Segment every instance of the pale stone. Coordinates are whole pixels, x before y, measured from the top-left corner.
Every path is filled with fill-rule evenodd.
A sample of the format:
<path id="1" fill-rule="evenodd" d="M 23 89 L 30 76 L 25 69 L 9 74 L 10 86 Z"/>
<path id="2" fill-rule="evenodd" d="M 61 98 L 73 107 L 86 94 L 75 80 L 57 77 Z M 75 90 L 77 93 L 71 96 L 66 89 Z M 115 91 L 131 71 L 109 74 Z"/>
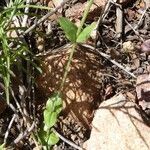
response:
<path id="1" fill-rule="evenodd" d="M 132 102 L 127 101 L 124 96 L 121 93 L 120 95 L 106 101 L 104 101 L 96 112 L 94 118 L 92 122 L 92 129 L 90 139 L 84 143 L 84 148 L 87 150 L 149 150 L 150 148 L 150 127 L 149 127 L 145 124 L 144 123 L 140 115 L 136 110 L 135 108 L 135 104 Z"/>

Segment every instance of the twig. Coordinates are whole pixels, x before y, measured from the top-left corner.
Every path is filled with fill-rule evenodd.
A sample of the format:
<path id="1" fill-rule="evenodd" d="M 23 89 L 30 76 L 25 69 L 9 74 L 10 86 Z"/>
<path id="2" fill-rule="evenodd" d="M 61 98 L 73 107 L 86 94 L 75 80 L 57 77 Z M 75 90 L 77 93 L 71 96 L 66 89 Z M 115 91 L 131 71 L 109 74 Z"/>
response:
<path id="1" fill-rule="evenodd" d="M 122 5 L 118 6 L 120 7 L 116 6 L 116 18 L 117 16 L 116 21 L 116 26 L 117 38 L 121 38 L 122 40 L 123 26 L 123 9 Z"/>
<path id="2" fill-rule="evenodd" d="M 107 26 L 104 24 L 103 26 L 111 31 L 115 34 L 117 34 L 116 31 L 115 31 L 111 28 Z"/>
<path id="3" fill-rule="evenodd" d="M 15 145 L 16 144 L 21 140 L 27 136 L 34 128 L 35 127 L 35 123 L 33 122 L 29 129 L 26 129 L 25 133 L 24 131 L 24 135 L 23 133 L 19 134 L 19 135 L 14 141 Z"/>
<path id="4" fill-rule="evenodd" d="M 5 132 L 4 143 L 6 144 L 7 139 L 11 128 L 15 119 L 17 116 L 18 115 L 14 114 L 8 126 L 6 133 Z"/>
<path id="5" fill-rule="evenodd" d="M 141 24 L 142 22 L 142 20 L 148 8 L 146 8 L 142 14 L 139 21 L 138 20 L 138 24 L 134 27 L 134 30 L 137 30 Z"/>
<path id="6" fill-rule="evenodd" d="M 129 22 L 125 19 L 125 21 L 134 32 L 142 41 L 144 41 L 142 37 L 140 36 L 139 32 L 135 30 Z"/>
<path id="7" fill-rule="evenodd" d="M 16 115 L 18 110 L 10 103 L 7 105 L 13 110 Z"/>
<path id="8" fill-rule="evenodd" d="M 55 54 L 63 51 L 69 49 L 67 48 L 71 48 L 72 45 L 70 43 L 65 45 L 64 45 L 60 47 L 53 50 L 50 50 L 52 49 L 45 51 L 47 52 L 41 52 L 43 53 L 36 54 L 36 57 L 46 56 L 50 54 Z"/>
<path id="9" fill-rule="evenodd" d="M 81 45 L 92 50 L 93 51 L 95 51 L 105 58 L 107 59 L 115 65 L 127 73 L 134 78 L 136 78 L 136 76 L 132 73 L 130 72 L 117 62 L 114 60 L 112 60 L 110 56 L 104 53 L 99 51 L 99 50 L 94 48 L 93 46 L 87 44 L 83 44 Z"/>
<path id="10" fill-rule="evenodd" d="M 106 4 L 102 12 L 101 13 L 101 14 L 97 22 L 96 29 L 95 28 L 96 34 L 95 45 L 97 45 L 98 38 L 99 36 L 98 37 L 99 29 L 104 19 L 107 15 L 110 9 L 111 5 L 111 4 L 110 0 L 108 0 L 106 3 Z"/>
<path id="11" fill-rule="evenodd" d="M 136 76 L 132 73 L 130 72 L 121 65 L 114 60 L 112 60 L 110 56 L 104 53 L 99 51 L 99 50 L 94 48 L 93 46 L 86 44 L 81 44 L 83 47 L 91 49 L 92 51 L 96 51 L 98 53 L 103 57 L 107 59 L 115 65 L 119 67 L 119 68 L 123 70 L 127 73 L 134 78 L 136 78 Z M 62 51 L 67 50 L 67 46 L 69 49 L 71 45 L 69 44 L 64 45 L 66 46 L 62 46 L 62 47 L 52 51 L 48 51 L 45 53 L 38 54 L 37 56 L 44 56 L 57 53 L 58 52 Z"/>
<path id="12" fill-rule="evenodd" d="M 18 109 L 16 109 L 10 102 L 8 106 L 13 110 L 16 115 L 17 119 L 20 120 L 19 116 Z M 17 127 L 20 131 L 21 127 L 20 125 L 20 127 L 18 126 L 19 124 L 17 126 Z M 21 122 L 17 122 L 19 123 Z"/>
<path id="13" fill-rule="evenodd" d="M 24 115 L 22 109 L 20 105 L 15 96 L 14 92 L 10 87 L 11 94 L 15 102 L 17 107 L 18 107 L 18 109 L 22 115 L 23 117 Z"/>
<path id="14" fill-rule="evenodd" d="M 26 27 L 28 18 L 28 15 L 25 15 L 24 16 L 22 23 L 22 27 Z M 29 11 L 29 7 L 26 7 L 24 13 L 27 14 Z M 29 5 L 30 4 L 30 0 L 26 0 L 26 5 Z"/>
<path id="15" fill-rule="evenodd" d="M 74 148 L 80 150 L 84 150 L 84 149 L 80 147 L 76 144 L 72 142 L 64 137 L 54 129 L 53 129 L 56 134 L 60 139 Z"/>
<path id="16" fill-rule="evenodd" d="M 30 126 L 31 118 L 29 116 L 29 115 L 26 109 L 24 107 L 22 111 L 22 109 L 14 94 L 13 90 L 12 89 L 10 90 L 14 100 L 18 108 L 18 109 L 20 112 L 23 118 L 23 119 L 25 122 L 28 128 L 29 124 Z M 22 97 L 21 100 L 22 102 L 24 99 L 24 97 Z M 24 103 L 25 103 L 25 102 L 24 101 Z"/>
<path id="17" fill-rule="evenodd" d="M 55 13 L 69 1 L 71 0 L 64 0 L 60 5 L 50 12 L 48 13 L 40 19 L 28 29 L 24 32 L 24 35 L 28 33 L 35 28 L 35 27 L 41 23 L 49 17 Z"/>
<path id="18" fill-rule="evenodd" d="M 101 23 L 102 23 L 104 19 L 107 15 L 110 9 L 111 5 L 111 1 L 109 0 L 108 0 L 102 12 L 101 11 L 101 15 L 98 20 L 96 30 L 98 30 L 101 25 Z"/>

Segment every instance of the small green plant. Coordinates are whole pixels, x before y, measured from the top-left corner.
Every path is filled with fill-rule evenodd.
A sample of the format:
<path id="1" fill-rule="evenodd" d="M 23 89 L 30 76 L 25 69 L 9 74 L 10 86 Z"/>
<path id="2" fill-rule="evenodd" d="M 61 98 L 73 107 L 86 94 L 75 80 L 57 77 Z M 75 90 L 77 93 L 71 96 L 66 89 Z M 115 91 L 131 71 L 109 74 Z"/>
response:
<path id="1" fill-rule="evenodd" d="M 22 41 L 19 37 L 13 38 L 15 37 L 8 36 L 8 33 L 14 30 L 14 27 L 10 27 L 13 23 L 13 17 L 16 16 L 20 16 L 25 14 L 22 11 L 23 8 L 28 7 L 44 9 L 48 9 L 50 8 L 40 6 L 26 5 L 24 5 L 24 0 L 10 0 L 9 4 L 4 9 L 0 10 L 0 78 L 2 79 L 5 89 L 5 95 L 7 103 L 8 105 L 10 102 L 10 96 L 11 78 L 11 74 L 13 74 L 13 71 L 11 67 L 12 67 L 18 62 L 23 59 L 32 64 L 34 67 L 39 68 L 31 61 L 29 55 L 33 52 L 30 52 L 27 44 Z M 56 144 L 59 140 L 59 139 L 53 130 L 54 125 L 55 125 L 60 112 L 62 109 L 62 101 L 60 95 L 63 89 L 64 84 L 68 73 L 69 68 L 73 55 L 74 52 L 78 43 L 81 43 L 86 41 L 89 37 L 91 32 L 94 28 L 96 23 L 93 23 L 83 29 L 83 26 L 91 6 L 93 2 L 93 0 L 89 0 L 89 5 L 88 5 L 86 10 L 85 11 L 79 28 L 74 24 L 66 18 L 63 17 L 59 19 L 59 22 L 61 27 L 64 31 L 66 36 L 72 43 L 72 48 L 63 78 L 61 83 L 60 88 L 56 95 L 55 95 L 48 99 L 43 114 L 44 121 L 43 122 L 43 126 L 39 128 L 39 132 L 34 136 L 37 137 L 38 141 L 43 147 L 43 148 L 47 150 L 51 148 L 52 145 Z M 24 31 L 24 28 L 19 27 L 21 28 L 15 28 L 16 31 L 20 30 Z M 4 145 L 0 145 L 0 149 L 4 149 Z M 11 47 L 12 42 L 15 46 L 17 43 L 17 46 Z"/>
<path id="2" fill-rule="evenodd" d="M 66 36 L 73 44 L 72 50 L 68 61 L 64 75 L 60 86 L 60 90 L 58 91 L 56 95 L 48 99 L 44 112 L 44 120 L 43 125 L 38 133 L 38 139 L 43 147 L 43 148 L 47 150 L 51 148 L 52 145 L 56 144 L 59 140 L 59 139 L 56 134 L 52 131 L 52 129 L 56 122 L 58 116 L 61 111 L 62 107 L 62 100 L 60 96 L 62 90 L 68 73 L 69 68 L 72 58 L 74 51 L 76 47 L 77 43 L 81 43 L 86 41 L 89 37 L 91 32 L 94 28 L 96 24 L 94 23 L 93 23 L 85 28 L 83 30 L 82 27 L 85 21 L 86 17 L 93 2 L 93 0 L 90 0 L 89 5 L 86 11 L 82 20 L 81 25 L 79 28 L 73 23 L 66 18 L 62 17 L 59 20 L 60 25 L 61 27 L 64 31 Z"/>
<path id="3" fill-rule="evenodd" d="M 59 140 L 58 136 L 53 131 L 52 129 L 54 125 L 55 125 L 60 112 L 61 112 L 62 108 L 62 101 L 59 95 L 60 94 L 57 94 L 53 96 L 54 97 L 49 98 L 46 104 L 46 106 L 43 113 L 44 119 L 42 127 L 41 127 L 39 132 L 38 133 L 38 140 L 41 144 L 43 147 L 43 149 L 48 150 L 52 147 L 51 146 L 56 144 Z"/>
<path id="4" fill-rule="evenodd" d="M 13 0 L 15 1 L 10 1 L 7 6 L 5 8 L 1 10 L 0 19 L 0 78 L 2 78 L 4 84 L 5 90 L 5 95 L 7 103 L 8 105 L 10 101 L 10 94 L 11 78 L 11 74 L 13 74 L 11 68 L 11 66 L 13 66 L 21 56 L 22 55 L 23 57 L 23 52 L 28 50 L 28 46 L 24 43 L 18 38 L 14 38 L 8 35 L 15 29 L 10 28 L 13 23 L 13 17 L 16 16 L 20 15 L 20 11 L 16 9 L 21 5 L 23 4 L 23 0 Z M 17 43 L 18 46 L 14 48 L 13 49 L 10 45 L 13 43 Z"/>
<path id="5" fill-rule="evenodd" d="M 72 43 L 72 48 L 66 68 L 58 93 L 54 96 L 48 99 L 44 112 L 44 124 L 42 128 L 40 128 L 40 130 L 38 134 L 38 139 L 43 147 L 43 148 L 47 150 L 51 148 L 52 145 L 56 144 L 59 140 L 59 139 L 56 134 L 52 131 L 52 129 L 55 124 L 57 120 L 57 118 L 62 108 L 62 101 L 60 95 L 63 89 L 64 84 L 68 73 L 69 68 L 73 55 L 73 54 L 78 43 L 82 43 L 86 41 L 89 37 L 96 24 L 97 23 L 92 23 L 92 24 L 83 29 L 82 28 L 83 26 L 89 11 L 91 6 L 93 2 L 93 0 L 90 0 L 87 8 L 84 13 L 83 20 L 82 18 L 81 24 L 79 28 L 74 24 L 66 18 L 62 17 L 59 19 L 59 23 L 61 27 L 64 31 L 66 36 Z"/>
<path id="6" fill-rule="evenodd" d="M 90 34 L 93 30 L 95 28 L 96 24 L 95 22 L 88 26 L 83 29 L 83 26 L 85 22 L 90 9 L 93 3 L 93 0 L 89 0 L 88 6 L 87 7 L 84 12 L 83 17 L 81 21 L 80 26 L 78 27 L 73 23 L 66 18 L 62 17 L 59 19 L 59 23 L 61 27 L 65 33 L 66 37 L 69 39 L 72 44 L 72 48 L 69 56 L 68 62 L 66 66 L 65 72 L 60 86 L 59 92 L 60 94 L 63 89 L 64 85 L 64 84 L 66 80 L 66 79 L 69 69 L 73 56 L 75 50 L 78 43 L 82 43 L 86 41 L 90 36 Z"/>
<path id="7" fill-rule="evenodd" d="M 24 0 L 9 0 L 6 7 L 0 7 L 0 80 L 4 86 L 4 93 L 3 98 L 4 96 L 8 105 L 10 104 L 10 94 L 11 96 L 10 90 L 12 85 L 11 84 L 12 75 L 15 76 L 15 74 L 19 75 L 23 72 L 19 72 L 20 70 L 25 72 L 23 73 L 27 73 L 27 68 L 23 66 L 22 61 L 24 61 L 31 65 L 31 66 L 39 71 L 41 71 L 41 69 L 34 63 L 33 59 L 35 59 L 35 58 L 29 48 L 27 43 L 23 40 L 22 39 L 24 38 L 20 38 L 21 34 L 24 32 L 25 28 L 20 27 L 16 27 L 14 23 L 14 18 L 17 17 L 24 16 L 23 8 L 26 8 L 26 5 L 24 5 Z M 60 106 L 58 106 L 59 98 L 57 97 L 56 96 L 57 100 L 53 104 L 56 112 L 51 114 L 50 118 L 52 116 L 51 120 L 54 124 L 54 119 L 57 120 L 57 119 L 53 117 L 56 117 L 56 113 L 58 113 L 58 109 L 55 108 Z M 50 132 L 49 134 L 49 138 L 48 142 L 52 144 L 59 140 L 58 139 L 55 135 L 54 133 Z M 32 5 L 28 5 L 28 7 L 38 8 L 43 9 L 50 9 L 47 7 L 37 7 Z M 6 144 L 6 142 L 3 143 L 5 144 L 0 145 L 0 150 L 3 150 Z M 14 71 L 13 67 L 15 67 L 19 68 L 17 73 L 12 71 Z M 49 112 L 46 107 L 45 111 L 44 111 L 46 115 Z M 47 125 L 47 121 L 45 117 L 46 126 Z M 11 33 L 15 33 L 13 37 Z M 33 78 L 31 76 L 27 79 L 29 80 L 29 78 Z M 52 102 L 54 101 L 53 99 Z"/>
<path id="8" fill-rule="evenodd" d="M 7 150 L 5 148 L 5 144 L 1 144 L 0 146 L 0 150 Z"/>
<path id="9" fill-rule="evenodd" d="M 19 27 L 18 28 L 13 26 L 14 24 L 13 17 L 17 17 L 23 15 L 24 15 L 22 9 L 28 7 L 43 9 L 51 9 L 48 7 L 37 6 L 31 5 L 24 5 L 24 0 L 10 0 L 7 4 L 7 6 L 2 8 L 0 6 L 0 77 L 3 81 L 3 82 L 5 89 L 5 97 L 8 105 L 10 101 L 10 96 L 11 78 L 11 74 L 13 74 L 11 68 L 12 66 L 18 62 L 20 62 L 17 60 L 25 59 L 26 61 L 30 61 L 28 53 L 29 54 L 31 54 L 31 52 L 30 52 L 27 44 L 19 38 L 20 35 L 17 35 L 18 29 L 22 33 L 24 32 L 25 28 Z M 14 32 L 18 37 L 11 37 L 11 33 Z M 39 67 L 37 67 L 31 60 L 32 66 L 33 64 L 36 69 L 39 69 Z M 14 46 L 13 48 L 9 45 L 13 44 L 18 46 Z M 27 55 L 24 55 L 23 52 L 26 52 Z"/>
<path id="10" fill-rule="evenodd" d="M 86 27 L 83 29 L 82 29 L 81 33 L 77 35 L 78 32 L 77 32 L 79 28 L 73 23 L 69 20 L 66 18 L 62 17 L 59 19 L 59 23 L 61 27 L 64 31 L 67 38 L 73 43 L 81 43 L 85 42 L 90 36 L 91 31 L 92 32 L 96 25 L 96 22 L 94 22 L 90 25 Z"/>
<path id="11" fill-rule="evenodd" d="M 67 65 L 66 64 L 66 69 L 61 83 L 60 88 L 57 94 L 49 99 L 46 104 L 46 107 L 44 111 L 44 127 L 40 129 L 38 137 L 39 137 L 39 140 L 45 149 L 47 150 L 51 148 L 51 146 L 57 143 L 59 139 L 52 130 L 52 128 L 55 124 L 57 120 L 57 118 L 62 108 L 62 101 L 60 97 L 61 92 L 62 92 L 65 81 L 69 70 L 69 68 L 73 55 L 74 52 L 78 43 L 82 43 L 86 41 L 89 38 L 90 34 L 95 27 L 96 25 L 96 23 L 92 23 L 92 24 L 83 29 L 82 28 L 84 24 L 89 11 L 91 6 L 93 2 L 93 0 L 90 0 L 87 8 L 85 11 L 79 28 L 74 24 L 66 18 L 62 17 L 59 19 L 59 23 L 61 27 L 64 31 L 66 36 L 72 43 L 72 47 Z"/>

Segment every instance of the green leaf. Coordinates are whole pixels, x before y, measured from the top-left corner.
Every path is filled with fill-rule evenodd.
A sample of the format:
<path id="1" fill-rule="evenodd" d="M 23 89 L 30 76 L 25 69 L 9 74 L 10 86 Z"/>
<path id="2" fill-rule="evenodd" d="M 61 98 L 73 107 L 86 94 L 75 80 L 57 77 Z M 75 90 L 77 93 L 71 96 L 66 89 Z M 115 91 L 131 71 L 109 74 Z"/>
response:
<path id="1" fill-rule="evenodd" d="M 5 144 L 1 144 L 0 146 L 0 150 L 5 150 Z"/>
<path id="2" fill-rule="evenodd" d="M 47 101 L 46 105 L 46 109 L 50 112 L 54 111 L 54 103 L 52 99 L 50 97 Z"/>
<path id="3" fill-rule="evenodd" d="M 58 95 L 57 95 L 54 102 L 55 111 L 58 115 L 60 113 L 62 109 L 62 105 L 63 105 L 61 97 Z"/>
<path id="4" fill-rule="evenodd" d="M 69 20 L 67 18 L 61 17 L 62 18 L 58 18 L 60 19 L 58 20 L 61 27 L 65 33 L 66 37 L 73 43 L 75 43 L 76 41 L 77 36 L 76 38 L 77 29 L 78 29 L 76 25 L 74 24 Z"/>
<path id="5" fill-rule="evenodd" d="M 55 106 L 59 106 L 62 105 L 62 100 L 60 96 L 58 95 L 56 95 L 54 103 L 55 103 Z"/>
<path id="6" fill-rule="evenodd" d="M 44 129 L 47 130 L 51 128 L 53 125 L 54 127 L 55 122 L 56 124 L 57 118 L 57 113 L 56 112 L 52 112 L 52 113 L 47 110 L 44 110 L 44 121 L 45 125 Z"/>
<path id="7" fill-rule="evenodd" d="M 44 128 L 45 131 L 49 130 L 56 122 L 57 120 L 57 118 L 62 109 L 62 101 L 60 96 L 58 95 L 60 94 L 57 94 L 47 100 L 46 107 L 43 114 L 44 116 L 44 125 L 45 123 Z"/>
<path id="8" fill-rule="evenodd" d="M 56 124 L 57 118 L 57 113 L 56 112 L 52 112 L 50 118 L 50 125 L 49 123 L 50 128 Z"/>
<path id="9" fill-rule="evenodd" d="M 40 129 L 40 132 L 39 130 L 38 135 L 40 139 L 39 139 L 42 144 L 42 145 L 46 145 L 47 136 L 47 132 L 42 129 Z"/>
<path id="10" fill-rule="evenodd" d="M 48 130 L 50 127 L 49 128 L 50 124 L 50 120 L 51 112 L 46 109 L 45 111 L 44 109 L 44 122 L 45 124 L 44 129 L 46 125 L 46 129 L 44 130 Z"/>
<path id="11" fill-rule="evenodd" d="M 49 135 L 48 144 L 49 145 L 54 145 L 59 141 L 59 137 L 53 132 Z"/>
<path id="12" fill-rule="evenodd" d="M 77 38 L 77 42 L 76 40 L 77 43 L 82 43 L 86 41 L 90 36 L 90 34 L 94 29 L 96 25 L 96 22 L 93 22 L 92 24 L 83 29 L 83 31 L 81 32 Z"/>
<path id="13" fill-rule="evenodd" d="M 61 97 L 57 94 L 58 95 L 52 96 L 54 97 L 49 98 L 46 104 L 46 109 L 49 111 L 53 112 L 54 110 L 58 115 L 60 113 L 62 109 L 62 104 L 63 106 Z"/>

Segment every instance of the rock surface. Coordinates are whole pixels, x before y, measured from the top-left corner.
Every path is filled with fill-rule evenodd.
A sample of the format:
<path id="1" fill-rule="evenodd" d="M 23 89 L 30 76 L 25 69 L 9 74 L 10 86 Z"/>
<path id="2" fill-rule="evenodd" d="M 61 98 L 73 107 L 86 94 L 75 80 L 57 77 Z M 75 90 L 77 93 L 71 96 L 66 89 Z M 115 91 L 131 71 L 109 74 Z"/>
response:
<path id="1" fill-rule="evenodd" d="M 143 75 L 139 75 L 137 78 L 136 88 L 137 98 L 139 105 L 141 105 L 141 106 L 143 110 L 150 109 L 150 74 L 141 74 Z"/>
<path id="2" fill-rule="evenodd" d="M 92 129 L 90 139 L 84 143 L 83 147 L 87 150 L 149 150 L 150 148 L 150 127 L 144 124 L 142 119 L 139 113 L 136 111 L 134 103 L 127 101 L 124 96 L 121 94 L 118 96 L 114 97 L 109 100 L 103 102 L 100 106 L 98 110 L 96 111 L 95 116 L 92 122 Z"/>

